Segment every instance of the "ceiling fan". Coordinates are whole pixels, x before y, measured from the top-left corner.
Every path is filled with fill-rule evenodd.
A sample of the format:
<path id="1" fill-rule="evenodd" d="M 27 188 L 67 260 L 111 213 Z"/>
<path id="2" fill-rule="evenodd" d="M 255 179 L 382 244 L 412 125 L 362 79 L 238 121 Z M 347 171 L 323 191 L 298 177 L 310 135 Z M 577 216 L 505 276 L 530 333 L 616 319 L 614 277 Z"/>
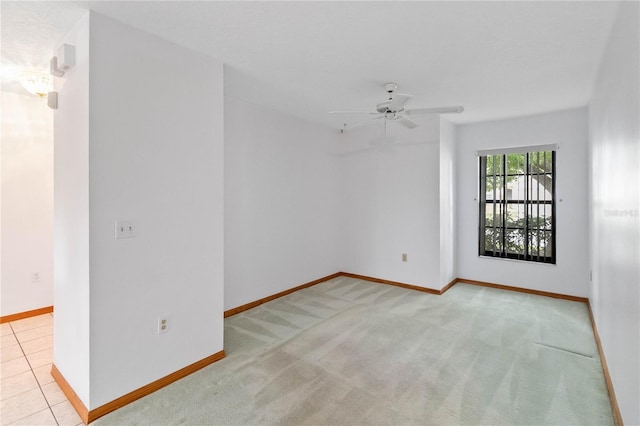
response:
<path id="1" fill-rule="evenodd" d="M 419 126 L 412 118 L 421 115 L 434 114 L 457 113 L 463 112 L 464 108 L 461 106 L 426 108 L 418 108 L 408 109 L 404 107 L 413 99 L 412 95 L 396 93 L 398 85 L 395 83 L 386 83 L 384 87 L 388 95 L 388 99 L 376 105 L 376 112 L 364 111 L 332 111 L 328 114 L 345 115 L 370 115 L 372 117 L 365 121 L 352 125 L 344 124 L 341 132 L 373 123 L 375 120 L 384 119 L 385 125 L 387 121 L 394 121 L 410 129 Z"/>

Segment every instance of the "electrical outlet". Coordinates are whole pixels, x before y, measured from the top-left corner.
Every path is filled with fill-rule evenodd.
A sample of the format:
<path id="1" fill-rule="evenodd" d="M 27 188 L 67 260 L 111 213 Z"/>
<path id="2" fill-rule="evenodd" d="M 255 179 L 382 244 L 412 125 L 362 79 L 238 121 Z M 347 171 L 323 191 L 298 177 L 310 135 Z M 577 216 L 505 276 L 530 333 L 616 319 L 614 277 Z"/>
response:
<path id="1" fill-rule="evenodd" d="M 402 262 L 407 262 L 407 255 L 408 254 L 404 253 L 402 255 Z"/>
<path id="2" fill-rule="evenodd" d="M 136 238 L 136 229 L 135 225 L 132 221 L 123 220 L 115 222 L 115 239 L 132 238 Z"/>
<path id="3" fill-rule="evenodd" d="M 40 281 L 40 273 L 38 272 L 33 272 L 31 276 L 31 282 L 34 283 L 39 283 Z"/>
<path id="4" fill-rule="evenodd" d="M 169 322 L 168 324 L 168 319 L 165 315 L 165 317 L 158 317 L 157 324 L 157 333 L 159 334 L 166 333 L 168 330 Z"/>

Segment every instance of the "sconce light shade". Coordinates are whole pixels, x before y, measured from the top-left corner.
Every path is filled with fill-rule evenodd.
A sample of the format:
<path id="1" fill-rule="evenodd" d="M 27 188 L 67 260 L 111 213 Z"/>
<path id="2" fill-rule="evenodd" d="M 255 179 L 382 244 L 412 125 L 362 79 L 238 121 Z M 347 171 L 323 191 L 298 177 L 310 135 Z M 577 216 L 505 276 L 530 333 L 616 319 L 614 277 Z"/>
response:
<path id="1" fill-rule="evenodd" d="M 23 74 L 20 79 L 20 82 L 25 89 L 29 92 L 42 98 L 48 95 L 46 94 L 53 90 L 53 81 L 51 75 L 41 72 L 35 71 L 31 71 Z"/>

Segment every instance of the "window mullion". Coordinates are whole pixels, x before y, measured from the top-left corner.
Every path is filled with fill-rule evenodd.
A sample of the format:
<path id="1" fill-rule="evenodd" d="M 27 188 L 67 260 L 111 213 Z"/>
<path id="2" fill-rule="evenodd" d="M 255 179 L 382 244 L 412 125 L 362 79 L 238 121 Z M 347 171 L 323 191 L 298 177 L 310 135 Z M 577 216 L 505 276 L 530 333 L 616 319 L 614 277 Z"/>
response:
<path id="1" fill-rule="evenodd" d="M 479 235 L 481 235 L 481 238 L 479 238 L 479 250 L 480 254 L 486 253 L 486 190 L 487 192 L 486 183 L 487 175 L 486 171 L 487 165 L 487 157 L 480 157 L 480 176 L 481 178 L 479 191 L 480 189 L 479 200 L 480 198 L 479 207 Z"/>
<path id="2" fill-rule="evenodd" d="M 540 166 L 540 152 L 537 152 L 536 155 L 537 160 L 536 175 L 536 191 L 537 189 L 536 196 L 536 223 L 537 227 L 536 231 L 537 239 L 537 261 L 540 261 L 540 224 L 539 220 L 540 216 L 540 169 L 539 164 Z"/>
<path id="3" fill-rule="evenodd" d="M 496 206 L 498 199 L 496 196 L 497 181 L 496 180 L 496 158 L 494 157 L 492 162 L 493 166 L 493 201 L 492 205 L 493 209 L 493 231 L 492 235 L 493 249 L 494 256 L 497 251 L 496 248 L 497 237 L 496 236 Z"/>
<path id="4" fill-rule="evenodd" d="M 503 155 L 502 158 L 503 162 L 502 175 L 502 182 L 503 184 L 501 205 L 502 207 L 502 251 L 503 257 L 507 257 L 507 205 L 506 201 L 507 195 L 507 155 Z"/>
<path id="5" fill-rule="evenodd" d="M 551 150 L 551 170 L 552 201 L 551 205 L 552 210 L 551 225 L 551 244 L 552 250 L 551 257 L 551 261 L 554 265 L 556 262 L 556 199 L 556 190 L 555 192 L 556 184 L 556 152 Z"/>
<path id="6" fill-rule="evenodd" d="M 525 245 L 524 249 L 525 259 L 530 259 L 529 248 L 530 243 L 529 238 L 529 194 L 530 164 L 529 153 L 525 153 L 525 181 L 524 204 L 525 208 L 524 214 L 525 224 L 524 222 L 525 232 Z"/>

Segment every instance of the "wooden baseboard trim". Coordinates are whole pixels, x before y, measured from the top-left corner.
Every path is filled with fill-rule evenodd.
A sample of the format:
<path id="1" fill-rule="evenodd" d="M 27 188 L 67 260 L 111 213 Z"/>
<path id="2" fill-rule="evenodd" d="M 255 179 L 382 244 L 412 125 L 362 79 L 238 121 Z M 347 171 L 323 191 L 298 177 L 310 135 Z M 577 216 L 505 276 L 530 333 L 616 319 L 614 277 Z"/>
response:
<path id="1" fill-rule="evenodd" d="M 4 323 L 32 317 L 53 312 L 54 309 L 52 305 L 47 307 L 45 307 L 20 313 L 12 314 L 0 317 L 0 323 Z"/>
<path id="2" fill-rule="evenodd" d="M 404 288 L 438 295 L 442 292 L 439 290 L 429 288 L 393 281 L 372 277 L 355 274 L 344 272 L 338 273 L 342 276 L 344 276 L 364 280 L 372 282 L 390 285 Z"/>
<path id="3" fill-rule="evenodd" d="M 307 288 L 325 281 L 335 278 L 339 277 L 342 273 L 335 273 L 319 279 L 294 287 L 283 291 L 257 300 L 228 310 L 224 312 L 224 318 L 232 316 L 260 305 L 273 300 L 287 295 L 302 289 Z"/>
<path id="4" fill-rule="evenodd" d="M 472 280 L 464 278 L 458 278 L 456 281 L 458 282 L 475 285 L 499 289 L 519 292 L 536 295 L 549 297 L 573 301 L 585 303 L 588 303 L 588 298 L 581 297 L 568 295 L 557 293 L 535 290 L 524 288 L 491 283 L 480 281 Z"/>
<path id="5" fill-rule="evenodd" d="M 354 278 L 368 281 L 378 283 L 390 285 L 437 295 L 441 295 L 456 283 L 458 279 L 453 280 L 440 290 L 422 287 L 414 285 L 367 276 L 343 272 L 338 272 L 327 276 L 286 290 L 257 300 L 228 310 L 224 312 L 224 318 L 229 317 L 253 308 L 262 304 L 284 296 L 305 288 L 342 276 Z"/>
<path id="6" fill-rule="evenodd" d="M 459 281 L 458 278 L 455 278 L 441 289 L 439 294 L 441 295 L 443 294 Z"/>
<path id="7" fill-rule="evenodd" d="M 606 385 L 610 399 L 612 411 L 613 413 L 615 422 L 617 426 L 623 426 L 623 422 L 621 414 L 610 375 L 599 335 L 590 302 L 587 302 L 587 306 L 594 335 L 597 347 L 603 370 Z"/>
<path id="8" fill-rule="evenodd" d="M 225 354 L 224 350 L 216 353 L 172 373 L 116 399 L 95 409 L 89 411 L 88 421 L 92 422 L 101 417 L 113 411 L 131 403 L 164 387 L 201 369 L 211 364 L 224 358 Z"/>
<path id="9" fill-rule="evenodd" d="M 107 414 L 131 403 L 164 387 L 201 369 L 225 357 L 225 353 L 223 349 L 222 351 L 216 353 L 172 373 L 144 386 L 118 398 L 93 410 L 88 410 L 72 388 L 53 364 L 51 373 L 54 378 L 74 408 L 78 413 L 86 425 Z"/>
<path id="10" fill-rule="evenodd" d="M 84 423 L 88 425 L 89 419 L 89 411 L 69 384 L 54 364 L 53 363 L 51 370 L 51 374 L 55 381 L 61 389 L 73 407 L 79 415 Z"/>

